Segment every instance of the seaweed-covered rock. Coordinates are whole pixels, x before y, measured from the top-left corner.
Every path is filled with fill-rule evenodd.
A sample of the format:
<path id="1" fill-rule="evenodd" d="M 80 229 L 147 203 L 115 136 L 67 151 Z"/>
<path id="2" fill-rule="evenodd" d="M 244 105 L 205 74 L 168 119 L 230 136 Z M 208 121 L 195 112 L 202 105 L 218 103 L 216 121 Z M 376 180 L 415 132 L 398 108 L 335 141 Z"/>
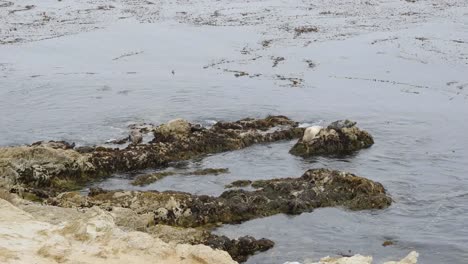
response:
<path id="1" fill-rule="evenodd" d="M 258 240 L 251 236 L 247 236 L 241 237 L 237 239 L 231 239 L 225 236 L 219 236 L 210 234 L 203 243 L 208 246 L 214 249 L 219 249 L 228 252 L 231 257 L 236 261 L 241 262 L 245 262 L 249 256 L 257 252 L 263 252 L 268 250 L 274 246 L 274 242 L 268 239 L 263 238 Z"/>
<path id="2" fill-rule="evenodd" d="M 176 172 L 172 171 L 166 171 L 162 172 L 158 172 L 147 174 L 137 176 L 131 183 L 132 185 L 137 186 L 145 186 L 149 184 L 153 183 L 165 177 L 177 174 Z M 229 169 L 225 168 L 208 168 L 204 169 L 199 169 L 194 171 L 184 172 L 180 172 L 179 174 L 184 175 L 217 175 L 227 173 L 229 172 Z"/>
<path id="3" fill-rule="evenodd" d="M 274 242 L 268 239 L 263 238 L 261 239 L 256 239 L 250 236 L 245 236 L 234 239 L 219 235 L 213 234 L 208 230 L 197 228 L 184 228 L 158 224 L 150 227 L 146 230 L 149 234 L 162 240 L 167 243 L 192 244 L 192 245 L 203 244 L 209 246 L 214 249 L 219 249 L 228 252 L 231 257 L 238 262 L 245 262 L 249 256 L 254 254 L 257 252 L 262 252 L 274 247 Z M 132 216 L 131 219 L 139 218 L 135 216 Z"/>
<path id="4" fill-rule="evenodd" d="M 141 175 L 137 176 L 131 183 L 132 185 L 137 186 L 145 186 L 149 184 L 153 183 L 159 180 L 168 176 L 176 174 L 174 173 L 176 172 L 169 171 L 167 172 L 159 172 Z"/>
<path id="5" fill-rule="evenodd" d="M 64 193 L 49 201 L 55 204 L 66 207 L 87 207 L 98 206 L 105 209 L 116 207 L 130 208 L 139 214 L 153 213 L 155 224 L 164 224 L 185 227 L 193 227 L 215 225 L 223 223 L 238 223 L 252 219 L 281 213 L 292 214 L 299 214 L 303 212 L 309 212 L 318 207 L 342 206 L 352 210 L 375 209 L 385 208 L 391 204 L 391 199 L 381 184 L 349 173 L 325 169 L 314 169 L 305 172 L 301 177 L 254 181 L 251 186 L 257 189 L 253 191 L 237 190 L 229 190 L 216 197 L 178 192 L 166 192 L 108 191 L 100 192 L 86 196 L 82 196 L 78 193 Z"/>
<path id="6" fill-rule="evenodd" d="M 23 185 L 30 188 L 40 187 L 41 191 L 46 191 L 48 186 L 53 186 L 58 190 L 67 190 L 74 189 L 73 183 L 78 179 L 84 179 L 86 175 L 91 175 L 96 172 L 94 167 L 89 161 L 90 154 L 83 154 L 68 148 L 65 143 L 57 146 L 56 142 L 51 143 L 37 144 L 30 146 L 10 147 L 0 148 L 0 179 L 8 185 Z"/>
<path id="7" fill-rule="evenodd" d="M 110 175 L 116 172 L 124 172 L 165 166 L 170 162 L 190 159 L 208 154 L 240 149 L 259 143 L 264 143 L 301 137 L 304 129 L 298 127 L 297 123 L 283 116 L 270 116 L 264 119 L 245 119 L 234 122 L 221 122 L 208 129 L 193 125 L 184 120 L 178 119 L 153 129 L 155 137 L 153 141 L 146 144 L 139 144 L 140 138 L 136 138 L 134 143 L 123 149 L 100 147 L 78 148 L 74 149 L 74 145 L 63 142 L 40 142 L 30 146 L 0 148 L 0 180 L 11 185 L 18 185 L 29 188 L 38 188 L 42 191 L 57 191 L 72 190 L 91 179 Z"/>
<path id="8" fill-rule="evenodd" d="M 315 126 L 306 129 L 303 136 L 293 147 L 290 151 L 291 154 L 304 157 L 309 156 L 320 155 L 343 154 L 348 154 L 354 151 L 369 147 L 374 144 L 373 137 L 367 132 L 358 128 L 355 122 L 347 120 L 340 120 L 332 123 L 327 127 L 321 129 Z"/>
<path id="9" fill-rule="evenodd" d="M 229 184 L 225 185 L 225 188 L 244 187 L 248 186 L 252 184 L 252 181 L 250 180 L 238 180 L 233 182 L 232 182 Z"/>

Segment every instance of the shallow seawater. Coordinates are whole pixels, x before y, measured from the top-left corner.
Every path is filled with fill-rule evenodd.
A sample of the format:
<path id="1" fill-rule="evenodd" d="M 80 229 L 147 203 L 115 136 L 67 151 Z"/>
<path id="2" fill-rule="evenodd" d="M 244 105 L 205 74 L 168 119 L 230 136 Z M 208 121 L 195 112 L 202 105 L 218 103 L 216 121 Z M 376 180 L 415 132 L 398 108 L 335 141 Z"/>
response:
<path id="1" fill-rule="evenodd" d="M 213 28 L 178 25 L 123 23 L 105 30 L 14 46 L 0 46 L 1 62 L 11 67 L 6 77 L 0 78 L 0 145 L 22 144 L 45 139 L 63 139 L 83 144 L 94 144 L 125 135 L 127 125 L 136 122 L 161 123 L 178 116 L 196 122 L 211 120 L 233 120 L 249 116 L 263 117 L 269 114 L 283 114 L 301 122 L 323 124 L 343 118 L 352 119 L 374 136 L 376 145 L 352 155 L 338 158 L 324 157 L 304 159 L 287 154 L 294 142 L 289 141 L 254 146 L 246 149 L 209 156 L 202 159 L 175 164 L 170 170 L 186 171 L 198 168 L 230 168 L 228 174 L 198 176 L 186 175 L 170 176 L 145 187 L 135 187 L 129 184 L 133 175 L 119 175 L 95 184 L 104 188 L 127 189 L 179 190 L 200 194 L 219 195 L 224 189 L 224 185 L 239 179 L 267 179 L 281 177 L 298 177 L 309 168 L 323 167 L 349 171 L 382 183 L 396 202 L 386 210 L 353 212 L 338 208 L 325 208 L 297 216 L 278 215 L 237 225 L 225 225 L 215 232 L 233 237 L 248 235 L 273 239 L 277 245 L 271 250 L 251 257 L 247 263 L 278 263 L 316 259 L 328 255 L 356 253 L 373 255 L 378 262 L 392 258 L 401 257 L 414 249 L 421 254 L 420 263 L 468 263 L 468 122 L 468 101 L 465 90 L 446 84 L 453 82 L 463 85 L 468 83 L 468 65 L 450 63 L 429 52 L 427 63 L 402 58 L 401 48 L 390 44 L 368 45 L 372 40 L 386 37 L 391 33 L 373 33 L 342 41 L 332 41 L 312 44 L 307 47 L 273 48 L 293 63 L 278 66 L 289 72 L 297 70 L 305 81 L 301 87 L 291 87 L 270 78 L 237 78 L 232 74 L 203 67 L 222 58 L 234 59 L 245 44 L 259 42 L 258 34 L 247 27 Z M 408 39 L 425 34 L 447 37 L 445 29 L 456 26 L 434 23 L 434 25 L 416 26 L 391 34 L 401 36 L 401 45 L 407 45 L 407 53 L 416 52 Z M 297 67 L 304 58 L 311 58 L 319 65 L 312 70 Z M 239 70 L 253 70 L 258 66 L 238 63 Z M 395 241 L 395 245 L 387 247 L 380 246 L 386 240 Z M 281 68 L 269 70 L 281 72 Z"/>

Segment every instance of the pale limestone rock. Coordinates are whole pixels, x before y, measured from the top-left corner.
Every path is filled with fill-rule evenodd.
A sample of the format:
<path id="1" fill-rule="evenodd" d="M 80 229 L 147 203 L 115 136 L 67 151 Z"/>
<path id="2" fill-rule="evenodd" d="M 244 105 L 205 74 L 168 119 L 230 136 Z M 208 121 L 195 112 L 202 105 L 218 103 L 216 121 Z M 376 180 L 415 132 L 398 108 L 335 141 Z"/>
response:
<path id="1" fill-rule="evenodd" d="M 49 216 L 47 212 L 51 207 L 45 207 L 41 210 L 33 210 L 34 205 L 28 205 L 33 215 L 0 198 L 0 263 L 11 264 L 27 263 L 44 264 L 57 263 L 106 264 L 150 263 L 155 264 L 198 264 L 207 263 L 232 264 L 236 263 L 227 252 L 212 249 L 204 245 L 169 244 L 146 233 L 138 232 L 126 232 L 116 226 L 112 215 L 98 208 L 91 208 L 82 212 L 66 210 L 63 219 L 54 218 L 50 221 L 44 221 Z M 53 212 L 58 213 L 62 208 L 55 207 Z M 55 225 L 49 222 L 60 222 Z"/>

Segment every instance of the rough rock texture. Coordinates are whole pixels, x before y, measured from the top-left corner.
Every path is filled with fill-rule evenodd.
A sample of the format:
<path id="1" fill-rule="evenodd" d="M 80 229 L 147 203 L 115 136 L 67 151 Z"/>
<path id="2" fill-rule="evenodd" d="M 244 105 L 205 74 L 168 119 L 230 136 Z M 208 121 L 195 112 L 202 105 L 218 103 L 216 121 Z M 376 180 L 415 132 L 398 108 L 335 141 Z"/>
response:
<path id="1" fill-rule="evenodd" d="M 137 186 L 144 186 L 155 182 L 159 180 L 168 176 L 179 174 L 182 175 L 218 175 L 220 174 L 229 173 L 229 169 L 225 168 L 207 168 L 205 169 L 201 169 L 193 171 L 183 172 L 178 173 L 173 171 L 156 172 L 154 173 L 145 174 L 137 176 L 131 183 L 132 185 Z"/>
<path id="2" fill-rule="evenodd" d="M 192 264 L 221 263 L 232 264 L 236 263 L 226 252 L 212 249 L 204 245 L 168 244 L 146 233 L 138 232 L 127 232 L 122 230 L 115 225 L 112 215 L 96 207 L 84 211 L 86 212 L 71 214 L 72 218 L 67 218 L 68 213 L 64 214 L 63 219 L 54 224 L 43 220 L 49 217 L 44 214 L 40 214 L 41 210 L 36 210 L 34 215 L 28 213 L 0 198 L 0 263 L 35 263 L 39 264 L 62 263 L 81 263 L 85 264 L 114 263 L 159 263 L 163 264 L 181 263 Z M 66 208 L 53 208 L 58 213 Z"/>
<path id="3" fill-rule="evenodd" d="M 68 207 L 87 207 L 98 206 L 106 210 L 110 210 L 114 207 L 120 207 L 132 209 L 138 214 L 153 214 L 155 224 L 164 224 L 185 227 L 193 227 L 215 225 L 223 223 L 237 223 L 256 218 L 268 216 L 280 213 L 293 214 L 299 214 L 303 212 L 309 212 L 318 207 L 341 206 L 354 210 L 373 209 L 385 208 L 391 204 L 391 198 L 387 196 L 385 190 L 381 184 L 349 173 L 324 169 L 307 170 L 300 178 L 289 178 L 255 181 L 251 185 L 258 190 L 253 191 L 237 190 L 229 190 L 216 197 L 203 195 L 199 196 L 180 192 L 169 192 L 106 191 L 102 190 L 92 192 L 87 196 L 82 196 L 77 192 L 64 193 L 49 201 L 53 204 Z"/>
<path id="4" fill-rule="evenodd" d="M 305 262 L 305 264 L 372 264 L 373 260 L 372 256 L 363 256 L 358 254 L 350 257 L 327 257 L 323 258 L 318 262 Z M 406 257 L 399 261 L 390 261 L 382 264 L 416 264 L 418 259 L 419 254 L 415 251 L 411 251 Z M 302 263 L 296 262 L 287 262 L 283 264 L 300 264 Z"/>
<path id="5" fill-rule="evenodd" d="M 0 181 L 5 185 L 11 185 L 23 184 L 27 187 L 37 187 L 52 186 L 59 190 L 73 189 L 73 183 L 74 179 L 84 179 L 86 175 L 91 175 L 97 172 L 89 160 L 90 154 L 84 155 L 66 147 L 66 144 L 60 144 L 54 141 L 54 144 L 46 143 L 41 143 L 30 146 L 12 147 L 0 148 Z M 35 194 L 41 196 L 41 194 L 46 195 L 46 188 L 36 190 Z"/>
<path id="6" fill-rule="evenodd" d="M 357 150 L 370 147 L 374 142 L 372 136 L 367 132 L 355 126 L 356 122 L 345 120 L 340 120 L 332 123 L 326 128 L 321 129 L 318 133 L 311 136 L 310 134 L 317 131 L 306 129 L 307 135 L 306 132 L 300 140 L 296 143 L 290 151 L 291 154 L 304 157 L 309 156 L 319 155 L 348 154 Z"/>
<path id="7" fill-rule="evenodd" d="M 230 239 L 226 236 L 222 236 L 210 235 L 204 244 L 205 244 L 215 249 L 220 249 L 226 251 L 230 254 L 233 259 L 239 262 L 245 262 L 249 256 L 256 252 L 263 252 L 268 250 L 274 246 L 274 242 L 270 240 L 266 239 L 260 239 L 258 240 L 250 236 L 245 236 L 238 239 Z"/>
<path id="8" fill-rule="evenodd" d="M 164 166 L 170 162 L 188 159 L 212 153 L 241 149 L 257 143 L 264 143 L 301 137 L 304 129 L 297 127 L 297 123 L 283 116 L 270 116 L 264 119 L 245 119 L 234 122 L 220 122 L 208 129 L 197 125 L 193 125 L 184 120 L 178 119 L 154 128 L 154 140 L 147 144 L 131 144 L 123 149 L 114 149 L 102 147 L 82 147 L 74 149 L 72 145 L 62 142 L 40 142 L 34 145 L 18 147 L 0 148 L 0 174 L 3 185 L 20 185 L 25 190 L 33 193 L 38 196 L 47 196 L 56 191 L 72 190 L 93 178 L 107 176 L 115 172 L 129 171 Z"/>
<path id="9" fill-rule="evenodd" d="M 137 186 L 144 186 L 155 182 L 159 180 L 168 176 L 176 174 L 174 173 L 176 172 L 168 171 L 166 172 L 159 172 L 141 175 L 137 176 L 131 183 L 132 185 Z"/>
<path id="10" fill-rule="evenodd" d="M 229 184 L 225 185 L 225 188 L 244 187 L 248 186 L 252 184 L 252 181 L 250 180 L 238 180 L 233 182 L 232 182 Z"/>
<path id="11" fill-rule="evenodd" d="M 228 252 L 233 259 L 239 262 L 245 262 L 250 255 L 268 250 L 274 246 L 274 242 L 268 239 L 263 238 L 261 239 L 256 239 L 250 236 L 239 237 L 238 239 L 231 239 L 225 236 L 220 236 L 212 234 L 210 231 L 200 228 L 184 228 L 158 224 L 159 225 L 152 226 L 147 229 L 147 232 L 153 236 L 159 238 L 165 242 L 174 242 L 188 244 L 203 244 L 215 249 L 219 249 Z"/>

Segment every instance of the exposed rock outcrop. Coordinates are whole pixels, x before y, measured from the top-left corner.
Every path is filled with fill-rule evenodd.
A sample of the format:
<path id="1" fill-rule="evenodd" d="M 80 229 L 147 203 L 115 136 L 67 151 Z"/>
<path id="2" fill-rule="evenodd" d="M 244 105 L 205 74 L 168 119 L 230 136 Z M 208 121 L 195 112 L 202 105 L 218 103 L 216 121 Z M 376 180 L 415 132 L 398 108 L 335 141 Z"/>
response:
<path id="1" fill-rule="evenodd" d="M 328 127 L 320 129 L 317 125 L 306 129 L 303 136 L 293 147 L 290 151 L 291 154 L 304 157 L 318 155 L 348 154 L 361 149 L 369 147 L 374 144 L 373 137 L 367 132 L 358 128 L 355 122 L 347 120 L 342 120 L 331 123 Z"/>
<path id="2" fill-rule="evenodd" d="M 154 215 L 154 223 L 185 227 L 193 227 L 215 225 L 223 223 L 238 223 L 252 219 L 281 213 L 292 214 L 299 214 L 303 212 L 309 212 L 318 207 L 341 206 L 354 210 L 373 209 L 385 208 L 391 204 L 391 198 L 387 196 L 385 190 L 381 184 L 349 173 L 324 169 L 314 169 L 306 172 L 301 177 L 254 181 L 251 186 L 258 189 L 254 191 L 236 190 L 229 190 L 216 197 L 178 192 L 165 192 L 109 191 L 99 190 L 84 196 L 74 192 L 61 194 L 56 198 L 49 200 L 53 204 L 68 207 L 89 207 L 96 206 L 108 210 L 114 207 L 120 207 L 132 209 L 138 214 L 145 214 L 149 213 Z"/>
<path id="3" fill-rule="evenodd" d="M 0 179 L 3 185 L 20 186 L 23 190 L 39 196 L 45 196 L 52 195 L 57 192 L 76 189 L 82 184 L 94 178 L 108 176 L 113 173 L 160 167 L 165 166 L 170 162 L 184 160 L 212 153 L 241 149 L 257 143 L 264 143 L 301 137 L 304 129 L 298 127 L 297 123 L 283 116 L 270 116 L 264 119 L 245 119 L 234 122 L 220 122 L 209 128 L 204 128 L 198 125 L 194 125 L 180 119 L 174 120 L 148 131 L 154 131 L 154 140 L 147 144 L 138 144 L 140 138 L 136 137 L 135 142 L 123 149 L 117 149 L 102 147 L 87 147 L 73 148 L 74 145 L 63 142 L 40 142 L 30 146 L 0 148 Z"/>

